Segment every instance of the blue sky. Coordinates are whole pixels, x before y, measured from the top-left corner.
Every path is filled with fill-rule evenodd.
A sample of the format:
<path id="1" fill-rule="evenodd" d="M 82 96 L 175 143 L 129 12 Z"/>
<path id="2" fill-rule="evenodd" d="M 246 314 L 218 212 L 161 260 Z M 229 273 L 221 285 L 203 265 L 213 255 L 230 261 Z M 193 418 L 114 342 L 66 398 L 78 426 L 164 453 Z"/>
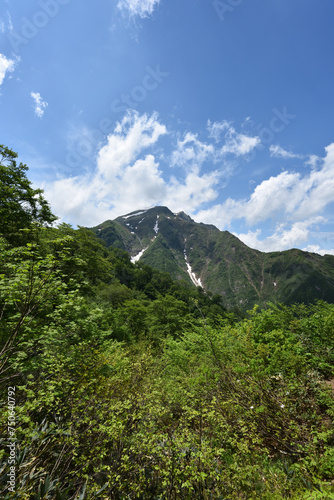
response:
<path id="1" fill-rule="evenodd" d="M 333 209 L 334 205 L 334 68 L 332 56 L 334 44 L 334 5 L 332 0 L 104 0 L 98 2 L 73 0 L 0 0 L 0 142 L 17 152 L 21 161 L 29 166 L 29 178 L 43 190 L 54 211 L 64 221 L 76 225 L 92 226 L 132 211 L 157 205 L 165 205 L 175 212 L 183 210 L 195 219 L 231 231 L 249 246 L 265 251 L 299 248 L 320 253 L 334 253 Z"/>

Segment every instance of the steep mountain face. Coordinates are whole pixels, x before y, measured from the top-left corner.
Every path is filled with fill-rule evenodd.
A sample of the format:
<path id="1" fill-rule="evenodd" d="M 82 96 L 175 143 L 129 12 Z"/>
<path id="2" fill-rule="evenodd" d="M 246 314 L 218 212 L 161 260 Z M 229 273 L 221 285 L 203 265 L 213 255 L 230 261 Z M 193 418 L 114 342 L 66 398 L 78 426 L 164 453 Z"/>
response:
<path id="1" fill-rule="evenodd" d="M 146 210 L 139 210 L 118 218 L 113 221 L 107 221 L 92 229 L 108 245 L 128 251 L 133 262 L 140 261 L 169 274 L 175 279 L 182 279 L 213 293 L 223 295 L 226 307 L 238 307 L 245 311 L 257 304 L 263 306 L 268 302 L 280 303 L 309 302 L 319 299 L 334 303 L 334 256 L 328 255 L 324 256 L 295 249 L 281 252 L 265 253 L 249 248 L 237 238 L 227 231 L 220 231 L 214 226 L 195 222 L 183 212 L 174 215 L 167 207 L 157 207 Z"/>

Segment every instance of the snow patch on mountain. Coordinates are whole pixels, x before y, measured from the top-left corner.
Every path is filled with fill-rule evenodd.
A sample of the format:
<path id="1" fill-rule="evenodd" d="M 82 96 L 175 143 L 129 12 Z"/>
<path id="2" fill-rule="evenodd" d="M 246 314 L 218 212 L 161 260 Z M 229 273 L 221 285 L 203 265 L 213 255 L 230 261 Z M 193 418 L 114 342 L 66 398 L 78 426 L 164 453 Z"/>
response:
<path id="1" fill-rule="evenodd" d="M 191 279 L 195 286 L 198 286 L 204 288 L 200 278 L 196 278 L 196 276 L 194 272 L 193 272 L 188 260 L 187 253 L 186 255 L 186 251 L 184 248 L 184 255 L 187 268 L 187 271 Z"/>
<path id="2" fill-rule="evenodd" d="M 142 211 L 140 211 L 129 215 L 123 216 L 122 217 L 123 219 L 127 219 L 129 218 L 138 216 L 143 214 L 146 213 L 146 210 Z"/>
<path id="3" fill-rule="evenodd" d="M 158 223 L 159 219 L 159 215 L 157 215 L 157 218 L 154 228 L 153 228 L 156 234 L 158 234 L 159 230 Z"/>
<path id="4" fill-rule="evenodd" d="M 147 249 L 149 247 L 147 247 L 145 248 L 136 255 L 132 257 L 131 258 L 131 262 L 134 263 L 138 262 L 144 253 Z"/>

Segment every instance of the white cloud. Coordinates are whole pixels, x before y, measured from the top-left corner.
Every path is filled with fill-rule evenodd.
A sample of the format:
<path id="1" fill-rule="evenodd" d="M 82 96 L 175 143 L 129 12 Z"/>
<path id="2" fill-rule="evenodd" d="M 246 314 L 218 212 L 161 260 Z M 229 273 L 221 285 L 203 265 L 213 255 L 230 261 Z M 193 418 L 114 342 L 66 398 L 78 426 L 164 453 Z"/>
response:
<path id="1" fill-rule="evenodd" d="M 303 250 L 308 252 L 315 253 L 319 254 L 323 256 L 327 254 L 328 255 L 334 255 L 334 249 L 321 249 L 321 247 L 319 245 L 315 244 L 313 245 L 308 245 L 307 247 L 303 248 Z"/>
<path id="2" fill-rule="evenodd" d="M 334 200 L 334 144 L 327 147 L 325 157 L 317 160 L 318 169 L 310 168 L 304 173 L 284 171 L 259 183 L 248 198 L 240 199 L 227 198 L 224 202 L 213 204 L 224 184 L 224 179 L 233 173 L 224 157 L 221 144 L 202 142 L 195 133 L 188 132 L 180 139 L 171 155 L 173 170 L 162 169 L 160 162 L 169 162 L 157 142 L 163 137 L 172 136 L 160 121 L 156 113 L 140 115 L 135 111 L 131 111 L 117 124 L 103 146 L 96 144 L 98 150 L 94 172 L 80 176 L 61 179 L 45 188 L 46 196 L 50 201 L 56 214 L 79 225 L 91 226 L 143 207 L 165 205 L 174 211 L 184 210 L 197 221 L 211 223 L 222 229 L 230 229 L 235 220 L 243 220 L 250 229 L 237 234 L 247 245 L 265 251 L 274 251 L 307 245 L 319 252 L 330 253 L 324 249 L 319 238 L 319 225 L 325 224 L 324 211 Z M 226 132 L 231 133 L 228 125 L 224 129 L 223 146 L 226 146 Z M 214 171 L 211 165 L 217 165 L 219 160 L 222 164 Z M 173 177 L 175 166 L 179 167 L 177 177 Z M 241 134 L 231 131 L 233 136 Z M 203 210 L 203 204 L 210 207 Z M 219 127 L 212 129 L 215 134 Z M 270 235 L 263 238 L 262 234 Z"/>
<path id="3" fill-rule="evenodd" d="M 249 225 L 253 225 L 259 222 L 275 216 L 277 214 L 282 212 L 286 214 L 292 213 L 303 195 L 303 190 L 298 194 L 298 188 L 300 180 L 299 174 L 295 173 L 282 172 L 277 177 L 271 177 L 267 180 L 265 180 L 255 188 L 249 200 L 244 205 L 245 212 L 244 217 Z"/>
<path id="4" fill-rule="evenodd" d="M 315 218 L 293 223 L 288 229 L 286 224 L 279 224 L 276 228 L 275 232 L 270 236 L 260 240 L 261 230 L 259 229 L 245 233 L 234 234 L 247 245 L 251 247 L 265 252 L 278 251 L 299 247 L 308 240 L 310 233 L 310 228 L 314 225 L 324 222 L 323 217 L 315 217 Z"/>
<path id="5" fill-rule="evenodd" d="M 322 166 L 317 170 L 312 170 L 303 176 L 299 173 L 284 171 L 277 176 L 273 176 L 257 185 L 248 200 L 238 200 L 228 199 L 223 203 L 206 211 L 199 212 L 198 216 L 202 217 L 205 222 L 215 214 L 219 221 L 219 227 L 223 229 L 223 223 L 228 225 L 233 220 L 244 219 L 250 227 L 269 219 L 282 218 L 297 222 L 320 215 L 327 206 L 334 201 L 334 143 L 325 148 L 326 155 L 322 162 Z"/>
<path id="6" fill-rule="evenodd" d="M 312 169 L 316 169 L 318 165 L 321 160 L 317 155 L 308 155 L 310 156 L 290 152 L 278 145 L 271 145 L 269 149 L 270 151 L 270 156 L 283 159 L 300 159 L 305 160 L 305 166 L 308 166 Z"/>
<path id="7" fill-rule="evenodd" d="M 102 147 L 98 153 L 96 168 L 93 174 L 61 179 L 45 187 L 46 196 L 50 201 L 54 211 L 64 219 L 69 219 L 80 225 L 95 225 L 107 219 L 111 219 L 137 209 L 142 206 L 167 205 L 174 211 L 184 210 L 190 213 L 195 210 L 203 203 L 214 200 L 217 196 L 214 186 L 218 183 L 221 173 L 216 171 L 206 174 L 201 174 L 199 166 L 194 166 L 186 171 L 184 179 L 180 180 L 173 177 L 165 179 L 161 170 L 159 163 L 151 152 L 161 136 L 167 134 L 166 127 L 159 122 L 157 114 L 147 115 L 139 115 L 136 111 L 131 111 L 116 126 L 112 134 L 108 136 L 107 144 Z M 150 153 L 146 152 L 149 147 Z"/>
<path id="8" fill-rule="evenodd" d="M 12 72 L 14 71 L 17 60 L 8 59 L 6 56 L 0 53 L 0 86 L 1 86 L 5 78 L 7 72 Z"/>
<path id="9" fill-rule="evenodd" d="M 149 116 L 145 114 L 140 116 L 138 112 L 132 111 L 126 114 L 122 121 L 116 125 L 114 133 L 109 135 L 107 144 L 99 151 L 97 164 L 99 173 L 109 179 L 114 177 L 122 173 L 122 169 L 130 164 L 145 149 L 155 144 L 161 135 L 165 135 L 167 131 L 165 126 L 159 123 L 156 112 Z"/>
<path id="10" fill-rule="evenodd" d="M 171 162 L 172 166 L 186 166 L 201 165 L 209 159 L 213 160 L 216 154 L 214 146 L 200 141 L 196 134 L 188 132 L 185 135 L 183 140 L 179 140 L 177 144 L 177 148 L 172 154 L 171 158 Z"/>
<path id="11" fill-rule="evenodd" d="M 41 95 L 39 93 L 31 92 L 31 94 L 30 94 L 33 99 L 35 104 L 34 103 L 35 114 L 40 118 L 42 118 L 48 105 L 48 103 L 42 99 Z"/>
<path id="12" fill-rule="evenodd" d="M 165 194 L 165 184 L 161 176 L 158 163 L 156 163 L 152 155 L 147 155 L 142 159 L 138 159 L 133 165 L 125 167 L 122 172 L 112 177 L 107 178 L 97 172 L 94 174 L 61 179 L 50 185 L 45 190 L 55 212 L 64 218 L 72 220 L 81 225 L 94 225 L 108 219 L 112 219 L 118 216 L 136 209 L 140 206 L 155 205 Z"/>
<path id="13" fill-rule="evenodd" d="M 281 213 L 291 213 L 302 196 L 303 192 L 298 195 L 297 191 L 293 197 L 292 194 L 293 189 L 298 190 L 299 174 L 283 172 L 276 177 L 272 177 L 264 181 L 257 186 L 248 200 L 237 200 L 229 198 L 222 204 L 214 206 L 207 210 L 199 212 L 196 216 L 196 220 L 202 219 L 203 222 L 211 222 L 216 219 L 215 224 L 221 229 L 228 228 L 233 220 L 245 219 L 248 225 L 252 226 L 275 216 Z"/>
<path id="14" fill-rule="evenodd" d="M 236 156 L 244 156 L 248 154 L 253 151 L 256 147 L 260 145 L 261 140 L 257 137 L 250 137 L 243 134 L 238 134 L 232 129 L 227 139 L 226 144 L 222 147 L 221 152 L 223 154 L 233 154 Z"/>
<path id="15" fill-rule="evenodd" d="M 328 204 L 334 202 L 334 143 L 325 148 L 326 155 L 323 161 L 323 166 L 318 170 L 312 170 L 309 176 L 305 176 L 301 181 L 301 185 L 299 189 L 303 191 L 303 198 L 296 212 L 296 217 L 299 218 L 310 217 L 322 212 Z"/>
<path id="16" fill-rule="evenodd" d="M 153 13 L 155 7 L 159 5 L 160 0 L 119 0 L 117 6 L 121 11 L 126 11 L 132 16 L 139 16 L 143 18 L 147 17 Z"/>
<path id="17" fill-rule="evenodd" d="M 0 17 L 0 34 L 4 34 L 8 31 L 12 31 L 13 30 L 13 26 L 11 16 L 9 11 L 6 11 L 3 17 Z"/>
<path id="18" fill-rule="evenodd" d="M 208 119 L 207 128 L 209 132 L 209 137 L 213 138 L 216 142 L 220 142 L 221 135 L 222 133 L 230 128 L 230 123 L 226 121 L 220 122 L 213 122 L 213 123 L 209 120 Z"/>
<path id="19" fill-rule="evenodd" d="M 308 160 L 305 163 L 305 165 L 310 167 L 312 169 L 316 169 L 318 166 L 319 162 L 321 162 L 321 158 L 320 158 L 316 155 L 310 155 Z"/>
<path id="20" fill-rule="evenodd" d="M 334 202 L 334 143 L 325 148 L 326 154 L 323 159 L 316 159 L 320 165 L 317 170 L 312 169 L 304 175 L 298 173 L 285 171 L 276 176 L 273 176 L 257 185 L 248 199 L 233 199 L 229 198 L 224 202 L 213 206 L 206 210 L 201 210 L 194 216 L 195 220 L 214 224 L 221 229 L 229 229 L 234 220 L 243 220 L 251 227 L 257 226 L 257 230 L 250 230 L 246 233 L 239 234 L 238 237 L 248 245 L 263 251 L 269 251 L 285 249 L 304 244 L 309 240 L 317 240 L 316 232 L 311 234 L 310 227 L 316 224 L 324 224 L 325 220 L 322 215 L 327 207 Z M 284 220 L 286 225 L 278 225 L 271 236 L 261 240 L 260 224 L 271 224 L 276 221 Z M 331 250 L 324 250 L 316 243 L 310 241 L 311 248 L 317 248 L 318 253 L 331 253 Z"/>
<path id="21" fill-rule="evenodd" d="M 280 158 L 285 159 L 302 159 L 305 157 L 302 155 L 293 153 L 285 150 L 281 147 L 278 145 L 271 145 L 269 149 L 272 157 Z"/>
<path id="22" fill-rule="evenodd" d="M 261 143 L 259 137 L 252 137 L 237 133 L 235 129 L 227 121 L 211 123 L 209 120 L 207 126 L 209 138 L 214 140 L 214 144 L 204 142 L 198 139 L 198 135 L 187 131 L 182 140 L 178 140 L 177 145 L 171 156 L 171 165 L 185 167 L 189 169 L 202 166 L 206 162 L 210 162 L 216 164 L 221 162 L 221 172 L 225 172 L 226 176 L 230 177 L 235 167 L 226 160 L 227 155 L 232 155 L 236 157 L 245 156 Z"/>
<path id="23" fill-rule="evenodd" d="M 223 203 L 214 205 L 209 208 L 204 210 L 200 210 L 195 214 L 192 215 L 195 221 L 202 222 L 214 225 L 221 229 L 225 229 L 229 228 L 232 221 L 242 218 L 245 209 L 244 205 L 244 201 L 240 201 L 229 198 Z"/>
<path id="24" fill-rule="evenodd" d="M 209 121 L 207 127 L 209 132 L 209 136 L 215 140 L 215 142 L 220 142 L 222 134 L 224 135 L 225 144 L 220 148 L 220 155 L 224 156 L 228 154 L 232 154 L 238 157 L 240 156 L 244 156 L 252 152 L 261 142 L 260 138 L 256 136 L 254 137 L 238 133 L 230 123 L 226 121 L 213 123 Z"/>
<path id="25" fill-rule="evenodd" d="M 217 171 L 206 174 L 200 175 L 199 170 L 195 168 L 193 171 L 188 173 L 183 183 L 173 178 L 168 182 L 166 196 L 162 205 L 168 206 L 173 212 L 185 211 L 191 214 L 199 208 L 203 203 L 207 203 L 216 199 L 218 194 L 214 187 L 218 184 L 221 174 Z"/>

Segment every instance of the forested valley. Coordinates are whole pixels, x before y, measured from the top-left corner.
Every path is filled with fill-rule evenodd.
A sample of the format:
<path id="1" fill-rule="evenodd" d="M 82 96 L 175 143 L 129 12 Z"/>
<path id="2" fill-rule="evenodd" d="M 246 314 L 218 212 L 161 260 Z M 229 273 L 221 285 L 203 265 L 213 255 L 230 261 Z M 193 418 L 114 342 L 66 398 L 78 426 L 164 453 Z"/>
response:
<path id="1" fill-rule="evenodd" d="M 290 305 L 272 304 L 243 313 L 237 309 L 226 310 L 220 295 L 211 294 L 141 263 L 132 264 L 126 251 L 107 247 L 93 232 L 82 227 L 75 230 L 67 224 L 54 225 L 56 220 L 41 190 L 34 189 L 27 176 L 27 167 L 17 162 L 17 154 L 0 145 L 0 382 L 1 398 L 0 495 L 4 500 L 137 499 L 157 500 L 220 499 L 334 499 L 334 305 L 323 301 Z"/>

